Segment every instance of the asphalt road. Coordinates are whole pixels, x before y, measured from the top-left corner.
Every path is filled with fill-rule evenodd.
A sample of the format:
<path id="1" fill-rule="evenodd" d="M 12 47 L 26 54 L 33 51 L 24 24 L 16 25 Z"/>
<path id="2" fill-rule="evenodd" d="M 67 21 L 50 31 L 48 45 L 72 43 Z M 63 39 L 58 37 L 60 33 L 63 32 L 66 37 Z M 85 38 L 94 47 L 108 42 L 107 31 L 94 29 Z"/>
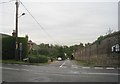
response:
<path id="1" fill-rule="evenodd" d="M 88 67 L 80 66 L 76 65 L 73 61 L 67 60 L 63 61 L 56 61 L 50 64 L 46 65 L 42 65 L 38 66 L 34 65 L 26 65 L 10 64 L 3 64 L 1 68 L 2 68 L 2 80 L 9 82 L 118 82 L 118 77 L 120 74 L 118 74 L 118 72 L 119 68 L 105 67 L 107 68 L 97 67 Z"/>

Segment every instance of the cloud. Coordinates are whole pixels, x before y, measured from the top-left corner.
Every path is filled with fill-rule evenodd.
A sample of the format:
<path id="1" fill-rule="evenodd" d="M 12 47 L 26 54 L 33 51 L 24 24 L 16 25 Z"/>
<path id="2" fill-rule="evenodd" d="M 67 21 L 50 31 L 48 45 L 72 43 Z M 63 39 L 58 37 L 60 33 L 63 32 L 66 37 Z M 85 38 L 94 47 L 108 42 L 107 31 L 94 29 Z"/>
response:
<path id="1" fill-rule="evenodd" d="M 54 38 L 56 41 L 63 45 L 63 44 L 70 45 L 76 43 L 82 42 L 84 43 L 89 42 L 93 42 L 98 36 L 103 35 L 107 32 L 107 31 L 110 26 L 113 30 L 117 30 L 118 29 L 117 24 L 118 13 L 117 6 L 117 2 L 74 2 L 37 2 L 39 3 L 33 2 L 27 2 L 27 0 L 24 4 L 31 13 L 36 19 L 44 28 L 49 34 L 48 36 L 33 19 L 25 9 L 20 5 L 20 8 L 19 13 L 25 12 L 27 14 L 19 19 L 19 32 L 20 36 L 24 36 L 24 34 L 28 34 L 33 41 L 39 44 L 39 43 L 43 42 L 50 43 L 56 44 L 55 43 L 50 37 Z M 7 14 L 2 15 L 5 19 L 4 24 L 0 24 L 4 27 L 5 25 L 8 25 L 12 27 L 14 23 L 11 21 L 15 21 L 10 17 L 14 17 L 13 13 L 6 17 Z M 7 31 L 7 26 L 6 27 L 6 29 L 3 29 L 3 32 L 11 32 L 11 28 L 9 31 Z M 7 6 L 4 8 L 4 12 L 8 12 L 9 13 Z M 10 8 L 13 10 L 13 7 Z M 9 19 L 9 21 L 6 20 Z"/>

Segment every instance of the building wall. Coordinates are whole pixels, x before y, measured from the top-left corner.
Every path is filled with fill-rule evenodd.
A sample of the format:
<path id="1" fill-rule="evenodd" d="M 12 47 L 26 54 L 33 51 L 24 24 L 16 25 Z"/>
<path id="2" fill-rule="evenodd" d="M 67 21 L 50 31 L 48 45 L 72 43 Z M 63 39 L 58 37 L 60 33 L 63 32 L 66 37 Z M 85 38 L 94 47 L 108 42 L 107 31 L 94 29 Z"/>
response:
<path id="1" fill-rule="evenodd" d="M 97 40 L 91 44 L 87 46 L 83 47 L 85 48 L 80 48 L 75 52 L 75 56 L 74 56 L 76 60 L 82 60 L 86 61 L 93 62 L 96 64 L 101 64 L 106 65 L 104 64 L 110 65 L 114 65 L 118 64 L 119 60 L 120 52 L 120 31 L 118 32 L 117 32 L 104 36 L 101 40 Z M 112 51 L 112 47 L 116 46 L 117 43 L 119 46 L 119 51 L 115 52 L 117 51 Z"/>

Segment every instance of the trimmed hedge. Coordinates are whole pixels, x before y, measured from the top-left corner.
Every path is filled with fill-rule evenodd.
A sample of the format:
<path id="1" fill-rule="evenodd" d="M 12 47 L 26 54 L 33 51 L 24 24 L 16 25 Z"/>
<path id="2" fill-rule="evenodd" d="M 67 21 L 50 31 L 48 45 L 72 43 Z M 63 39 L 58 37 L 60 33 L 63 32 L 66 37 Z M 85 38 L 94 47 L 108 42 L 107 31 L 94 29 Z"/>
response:
<path id="1" fill-rule="evenodd" d="M 44 63 L 48 62 L 48 58 L 46 56 L 42 55 L 37 55 L 35 56 L 29 56 L 29 62 L 32 63 Z"/>
<path id="2" fill-rule="evenodd" d="M 2 59 L 4 60 L 11 59 L 15 59 L 15 44 L 16 46 L 15 41 L 15 37 L 11 36 L 6 35 L 8 36 L 3 35 L 2 38 Z M 18 37 L 18 42 L 20 43 L 21 42 L 23 44 L 22 57 L 23 58 L 27 57 L 28 53 L 28 51 L 27 47 L 28 49 L 27 44 L 27 38 L 22 37 Z M 18 51 L 20 52 L 19 48 Z M 21 54 L 19 53 L 18 53 L 19 55 Z M 20 58 L 20 57 L 21 56 L 17 57 Z"/>
<path id="3" fill-rule="evenodd" d="M 3 38 L 2 39 L 2 59 L 14 59 L 15 55 L 15 37 L 8 36 Z"/>

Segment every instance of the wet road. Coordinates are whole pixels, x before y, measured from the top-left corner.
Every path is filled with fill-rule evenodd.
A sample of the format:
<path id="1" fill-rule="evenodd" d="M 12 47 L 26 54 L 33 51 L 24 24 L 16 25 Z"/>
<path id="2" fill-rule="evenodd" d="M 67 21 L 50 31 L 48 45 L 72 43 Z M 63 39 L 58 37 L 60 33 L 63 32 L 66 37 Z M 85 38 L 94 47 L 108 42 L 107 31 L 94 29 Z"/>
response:
<path id="1" fill-rule="evenodd" d="M 1 68 L 2 68 L 2 80 L 4 80 L 8 82 L 118 82 L 118 76 L 119 76 L 118 72 L 119 68 L 105 67 L 107 68 L 99 67 L 89 67 L 79 66 L 74 63 L 74 61 L 66 60 L 64 61 L 56 61 L 50 64 L 46 65 L 42 65 L 38 66 L 34 65 L 26 65 L 10 64 L 3 64 Z"/>

